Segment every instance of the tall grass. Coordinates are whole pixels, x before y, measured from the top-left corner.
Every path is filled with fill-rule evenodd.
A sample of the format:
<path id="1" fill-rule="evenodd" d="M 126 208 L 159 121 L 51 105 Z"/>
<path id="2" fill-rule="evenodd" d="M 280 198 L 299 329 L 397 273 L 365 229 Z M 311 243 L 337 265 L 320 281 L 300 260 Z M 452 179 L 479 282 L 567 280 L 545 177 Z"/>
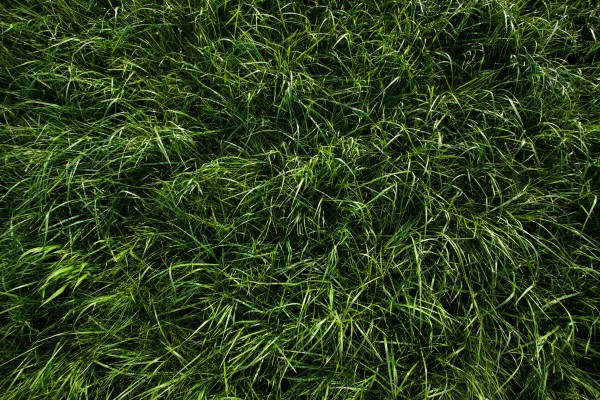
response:
<path id="1" fill-rule="evenodd" d="M 600 220 L 597 213 L 600 190 L 600 8 L 593 0 L 310 1 L 166 0 L 4 0 L 0 12 L 0 399 L 600 399 Z"/>

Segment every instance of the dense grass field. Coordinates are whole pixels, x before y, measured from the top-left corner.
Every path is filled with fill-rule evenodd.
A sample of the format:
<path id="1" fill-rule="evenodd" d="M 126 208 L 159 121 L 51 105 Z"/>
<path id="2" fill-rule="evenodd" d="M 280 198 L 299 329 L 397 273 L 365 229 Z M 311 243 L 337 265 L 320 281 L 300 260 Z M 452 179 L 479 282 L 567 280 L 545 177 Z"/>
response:
<path id="1" fill-rule="evenodd" d="M 313 1 L 300 2 L 225 0 L 3 0 L 0 6 L 0 399 L 526 399 L 600 399 L 600 8 L 595 0 L 513 0 Z"/>

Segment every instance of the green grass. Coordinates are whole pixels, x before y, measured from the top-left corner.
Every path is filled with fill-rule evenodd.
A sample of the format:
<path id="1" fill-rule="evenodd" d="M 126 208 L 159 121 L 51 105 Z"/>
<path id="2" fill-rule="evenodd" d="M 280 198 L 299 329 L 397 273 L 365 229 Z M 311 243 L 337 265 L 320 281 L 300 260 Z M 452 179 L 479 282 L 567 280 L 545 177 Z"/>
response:
<path id="1" fill-rule="evenodd" d="M 4 0 L 0 6 L 0 399 L 600 399 L 600 57 L 600 8 L 594 0 L 309 1 L 163 0 Z"/>

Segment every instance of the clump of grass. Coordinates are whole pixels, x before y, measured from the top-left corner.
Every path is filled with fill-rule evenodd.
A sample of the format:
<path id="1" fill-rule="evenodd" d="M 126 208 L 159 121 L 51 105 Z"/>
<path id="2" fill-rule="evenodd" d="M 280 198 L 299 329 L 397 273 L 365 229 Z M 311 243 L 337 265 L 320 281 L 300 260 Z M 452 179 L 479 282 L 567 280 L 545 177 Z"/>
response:
<path id="1" fill-rule="evenodd" d="M 0 399 L 264 399 L 425 399 L 600 399 L 600 303 L 598 198 L 600 194 L 599 9 L 595 2 L 473 0 L 393 2 L 312 2 L 129 0 L 107 2 L 8 0 L 0 4 Z"/>

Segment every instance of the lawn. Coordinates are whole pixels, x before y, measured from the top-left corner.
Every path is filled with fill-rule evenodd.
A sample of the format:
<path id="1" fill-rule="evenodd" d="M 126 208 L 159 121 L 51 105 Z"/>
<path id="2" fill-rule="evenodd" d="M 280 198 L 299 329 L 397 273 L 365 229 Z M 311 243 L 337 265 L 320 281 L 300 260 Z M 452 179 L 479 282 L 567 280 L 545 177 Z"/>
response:
<path id="1" fill-rule="evenodd" d="M 595 0 L 473 0 L 351 1 L 322 0 L 295 2 L 250 0 L 3 0 L 0 6 L 0 400 L 43 399 L 456 399 L 600 399 L 600 7 Z"/>

